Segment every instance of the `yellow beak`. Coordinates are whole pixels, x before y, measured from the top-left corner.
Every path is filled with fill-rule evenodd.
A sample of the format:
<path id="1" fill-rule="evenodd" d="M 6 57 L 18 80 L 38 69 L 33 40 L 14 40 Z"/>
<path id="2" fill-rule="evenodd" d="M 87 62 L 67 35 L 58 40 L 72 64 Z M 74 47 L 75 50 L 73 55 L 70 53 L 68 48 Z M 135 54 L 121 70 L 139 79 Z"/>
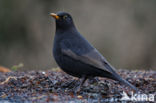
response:
<path id="1" fill-rule="evenodd" d="M 54 13 L 50 13 L 50 16 L 54 17 L 55 19 L 59 19 L 59 16 L 58 15 Z"/>

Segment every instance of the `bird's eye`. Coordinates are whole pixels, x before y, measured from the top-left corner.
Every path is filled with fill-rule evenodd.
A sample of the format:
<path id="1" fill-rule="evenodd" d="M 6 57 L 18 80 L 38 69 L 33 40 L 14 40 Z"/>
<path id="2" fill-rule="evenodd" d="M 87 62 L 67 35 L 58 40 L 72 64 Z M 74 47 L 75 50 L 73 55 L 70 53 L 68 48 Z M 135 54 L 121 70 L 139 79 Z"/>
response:
<path id="1" fill-rule="evenodd" d="M 66 15 L 62 17 L 64 18 L 62 19 L 65 19 L 69 16 Z"/>

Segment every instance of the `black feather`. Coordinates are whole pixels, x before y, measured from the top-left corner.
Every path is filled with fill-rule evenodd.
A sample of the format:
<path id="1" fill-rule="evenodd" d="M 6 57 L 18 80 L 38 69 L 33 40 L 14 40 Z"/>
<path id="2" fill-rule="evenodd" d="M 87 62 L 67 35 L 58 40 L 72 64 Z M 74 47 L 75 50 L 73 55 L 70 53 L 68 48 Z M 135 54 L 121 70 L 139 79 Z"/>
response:
<path id="1" fill-rule="evenodd" d="M 60 17 L 56 21 L 56 32 L 54 40 L 53 54 L 55 59 L 57 63 L 60 67 L 63 70 L 67 73 L 73 76 L 80 77 L 85 77 L 85 78 L 98 76 L 102 77 L 106 77 L 111 79 L 116 80 L 122 83 L 127 85 L 132 88 L 132 89 L 137 90 L 136 87 L 135 87 L 127 81 L 121 78 L 116 72 L 114 67 L 110 65 L 108 61 L 88 42 L 77 30 L 75 26 L 72 18 L 70 15 L 70 14 L 64 12 L 60 12 L 56 14 Z M 67 15 L 66 18 L 62 18 L 66 15 Z M 82 79 L 85 80 L 87 79 Z"/>

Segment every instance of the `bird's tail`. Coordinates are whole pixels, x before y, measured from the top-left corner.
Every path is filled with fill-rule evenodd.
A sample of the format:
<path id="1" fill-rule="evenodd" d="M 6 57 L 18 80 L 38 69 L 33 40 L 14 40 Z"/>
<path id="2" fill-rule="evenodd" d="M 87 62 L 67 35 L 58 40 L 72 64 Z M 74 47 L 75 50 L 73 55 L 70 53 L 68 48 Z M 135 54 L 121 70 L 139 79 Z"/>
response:
<path id="1" fill-rule="evenodd" d="M 119 82 L 128 86 L 137 92 L 138 92 L 138 89 L 130 83 L 124 79 L 119 75 L 115 72 L 115 68 L 108 63 L 105 63 L 105 67 L 110 71 L 112 76 L 110 77 L 113 79 L 119 81 Z"/>
<path id="2" fill-rule="evenodd" d="M 138 92 L 138 89 L 130 83 L 124 79 L 122 78 L 117 74 L 116 77 L 117 81 L 119 81 L 119 82 L 128 86 L 134 90 L 136 91 L 134 92 Z"/>

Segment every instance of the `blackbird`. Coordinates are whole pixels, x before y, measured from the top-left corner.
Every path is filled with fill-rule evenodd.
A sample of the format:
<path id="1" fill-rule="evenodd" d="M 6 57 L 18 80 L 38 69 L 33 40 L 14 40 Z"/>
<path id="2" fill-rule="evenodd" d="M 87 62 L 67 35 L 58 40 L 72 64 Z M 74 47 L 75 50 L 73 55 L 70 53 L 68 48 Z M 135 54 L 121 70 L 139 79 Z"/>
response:
<path id="1" fill-rule="evenodd" d="M 56 22 L 56 31 L 54 39 L 53 54 L 54 58 L 56 62 L 60 67 L 63 71 L 73 76 L 78 77 L 80 78 L 80 82 L 79 89 L 80 89 L 84 82 L 89 78 L 98 76 L 100 77 L 104 77 L 109 78 L 124 84 L 130 87 L 134 90 L 137 91 L 137 88 L 121 77 L 117 74 L 114 67 L 103 57 L 101 53 L 88 42 L 78 31 L 75 26 L 72 18 L 70 14 L 65 12 L 60 12 L 56 13 L 50 13 L 50 16 L 54 17 Z"/>

